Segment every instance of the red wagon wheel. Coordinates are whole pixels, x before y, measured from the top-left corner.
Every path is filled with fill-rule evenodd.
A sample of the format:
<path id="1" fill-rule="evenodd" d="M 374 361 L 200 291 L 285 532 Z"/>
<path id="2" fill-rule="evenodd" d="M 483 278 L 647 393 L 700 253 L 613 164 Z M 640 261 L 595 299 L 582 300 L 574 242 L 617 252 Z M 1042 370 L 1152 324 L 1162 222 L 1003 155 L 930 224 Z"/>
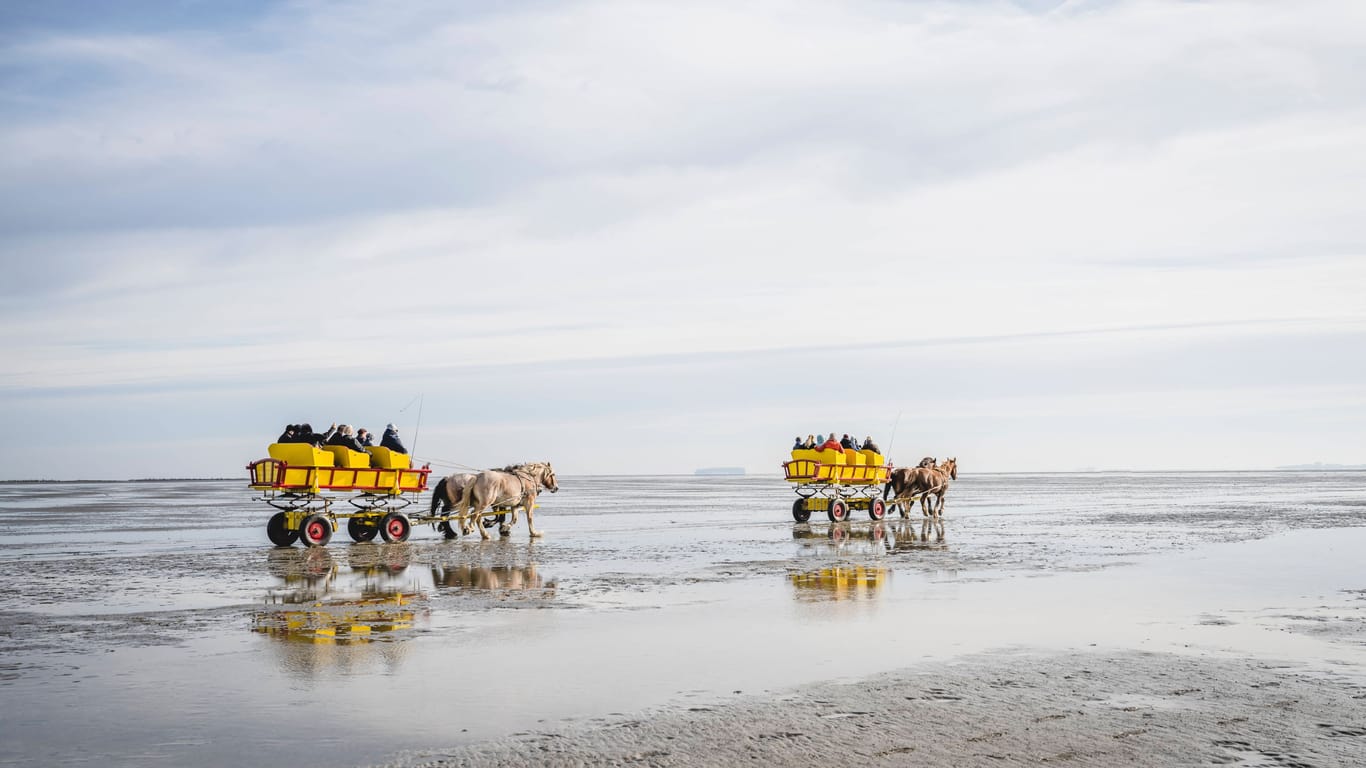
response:
<path id="1" fill-rule="evenodd" d="M 848 506 L 844 500 L 836 499 L 831 502 L 828 512 L 828 516 L 831 522 L 842 522 L 848 519 Z"/>
<path id="2" fill-rule="evenodd" d="M 881 499 L 873 499 L 869 507 L 869 515 L 872 520 L 881 520 L 885 517 L 886 511 L 886 507 L 885 502 Z"/>
<path id="3" fill-rule="evenodd" d="M 381 523 L 380 529 L 381 535 L 386 542 L 401 542 L 407 540 L 411 532 L 411 524 L 405 514 L 391 512 L 386 515 Z"/>
<path id="4" fill-rule="evenodd" d="M 299 530 L 299 540 L 308 547 L 316 547 L 325 546 L 330 540 L 332 533 L 332 527 L 330 521 L 322 515 L 310 515 L 303 522 Z"/>

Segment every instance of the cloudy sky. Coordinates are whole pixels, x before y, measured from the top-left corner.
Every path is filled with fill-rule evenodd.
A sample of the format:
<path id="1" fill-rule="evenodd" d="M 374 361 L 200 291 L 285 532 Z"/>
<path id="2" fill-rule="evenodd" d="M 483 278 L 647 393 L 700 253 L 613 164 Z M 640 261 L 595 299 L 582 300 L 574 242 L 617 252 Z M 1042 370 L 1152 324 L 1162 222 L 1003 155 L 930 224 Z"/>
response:
<path id="1" fill-rule="evenodd" d="M 723 464 L 774 474 L 794 436 L 829 431 L 873 434 L 899 463 L 955 454 L 967 471 L 1262 468 L 1306 462 L 1366 463 L 1366 4 L 1356 0 L 1229 2 L 853 2 L 163 2 L 92 3 L 12 0 L 0 7 L 0 406 L 5 431 L 0 478 L 237 477 L 288 422 L 398 424 L 420 458 L 478 466 L 548 458 L 561 473 L 670 473 Z"/>

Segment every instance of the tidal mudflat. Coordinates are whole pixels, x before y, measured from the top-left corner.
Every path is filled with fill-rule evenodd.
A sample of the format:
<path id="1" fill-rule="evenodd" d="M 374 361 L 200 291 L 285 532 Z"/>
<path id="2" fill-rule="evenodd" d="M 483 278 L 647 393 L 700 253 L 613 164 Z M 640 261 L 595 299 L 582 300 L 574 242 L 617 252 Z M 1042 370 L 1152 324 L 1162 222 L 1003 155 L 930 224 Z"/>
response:
<path id="1" fill-rule="evenodd" d="M 792 523 L 790 490 L 777 478 L 561 477 L 562 492 L 542 497 L 538 521 L 547 537 L 530 543 L 521 524 L 507 541 L 445 540 L 427 527 L 402 544 L 350 543 L 342 533 L 327 549 L 273 549 L 264 538 L 265 509 L 240 482 L 0 485 L 0 635 L 0 765 L 368 765 L 644 763 L 666 765 L 768 763 L 1035 764 L 1044 759 L 1083 764 L 1354 765 L 1366 751 L 1366 508 L 1366 474 L 1346 472 L 1022 475 L 973 475 L 966 470 L 952 490 L 942 531 L 912 520 Z"/>

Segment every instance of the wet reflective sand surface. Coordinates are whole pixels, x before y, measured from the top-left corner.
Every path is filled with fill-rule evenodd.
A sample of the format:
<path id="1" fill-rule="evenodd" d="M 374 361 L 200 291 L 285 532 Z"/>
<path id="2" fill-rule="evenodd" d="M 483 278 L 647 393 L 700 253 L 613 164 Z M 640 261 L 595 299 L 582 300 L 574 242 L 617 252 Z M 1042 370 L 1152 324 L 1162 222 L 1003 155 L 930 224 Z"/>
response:
<path id="1" fill-rule="evenodd" d="M 942 529 L 919 519 L 793 524 L 788 513 L 793 495 L 781 480 L 754 478 L 561 478 L 562 492 L 542 497 L 536 521 L 547 537 L 528 543 L 524 521 L 504 541 L 447 540 L 424 526 L 408 542 L 352 544 L 343 533 L 324 549 L 276 549 L 265 539 L 266 510 L 240 482 L 0 485 L 0 640 L 0 765 L 362 765 L 519 733 L 598 722 L 664 707 L 705 710 L 755 694 L 780 695 L 798 685 L 928 669 L 981 652 L 1112 650 L 1280 660 L 1349 677 L 1366 670 L 1366 570 L 1366 473 L 965 476 L 952 488 Z"/>

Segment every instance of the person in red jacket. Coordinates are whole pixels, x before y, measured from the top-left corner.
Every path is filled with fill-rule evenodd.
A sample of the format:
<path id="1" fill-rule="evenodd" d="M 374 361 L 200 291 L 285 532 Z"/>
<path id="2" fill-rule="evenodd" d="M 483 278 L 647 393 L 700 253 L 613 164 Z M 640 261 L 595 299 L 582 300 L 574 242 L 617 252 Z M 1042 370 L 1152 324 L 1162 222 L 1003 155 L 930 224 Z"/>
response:
<path id="1" fill-rule="evenodd" d="M 832 433 L 828 439 L 819 446 L 818 450 L 825 450 L 829 449 L 838 451 L 841 450 L 841 445 L 839 440 L 835 439 L 833 433 Z"/>

